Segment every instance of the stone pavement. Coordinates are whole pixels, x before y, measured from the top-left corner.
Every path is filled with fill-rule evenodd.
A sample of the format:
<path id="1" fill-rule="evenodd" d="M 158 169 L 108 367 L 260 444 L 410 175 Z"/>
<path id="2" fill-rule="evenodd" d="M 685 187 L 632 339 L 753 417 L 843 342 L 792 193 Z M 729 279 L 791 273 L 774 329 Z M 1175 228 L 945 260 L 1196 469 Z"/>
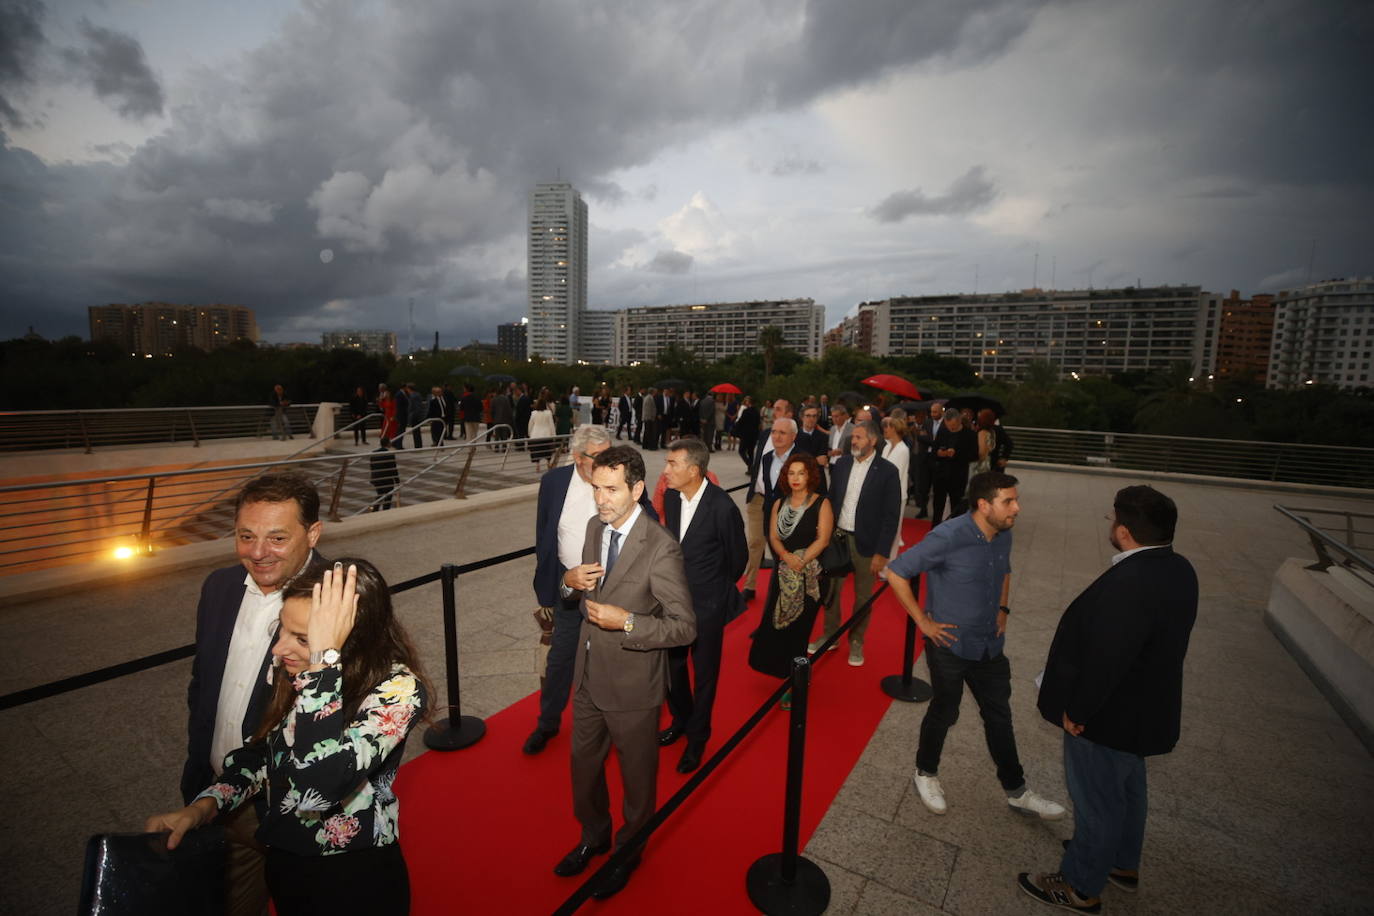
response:
<path id="1" fill-rule="evenodd" d="M 1180 503 L 1179 551 L 1195 562 L 1202 585 L 1202 604 L 1188 659 L 1183 739 L 1174 754 L 1150 762 L 1152 805 L 1139 895 L 1106 891 L 1105 911 L 1155 913 L 1201 908 L 1223 912 L 1370 912 L 1374 843 L 1364 826 L 1374 814 L 1374 761 L 1260 621 L 1272 575 L 1286 556 L 1307 556 L 1306 540 L 1271 504 L 1350 508 L 1353 500 L 1168 480 L 1154 483 Z M 834 891 L 829 913 L 1048 913 L 1014 887 L 1017 870 L 1053 870 L 1072 822 L 1032 822 L 1006 809 L 969 700 L 948 742 L 941 772 L 951 810 L 940 819 L 923 809 L 911 784 L 915 736 L 925 704 L 894 703 L 806 850 L 828 873 Z M 147 813 L 174 805 L 184 745 L 184 696 L 189 660 L 0 712 L 0 862 L 0 913 L 70 913 L 77 901 L 84 839 L 94 832 L 138 829 Z M 89 573 L 32 600 L 0 597 L 0 695 L 191 642 L 195 597 L 206 571 L 233 561 L 225 544 L 180 548 L 148 562 L 147 575 Z M 1017 524 L 1009 641 L 1021 754 L 1033 787 L 1066 803 L 1057 733 L 1033 712 L 1033 687 L 1061 609 L 1110 562 L 1105 520 L 1114 491 L 1134 479 L 1020 466 L 1023 512 Z M 434 570 L 441 562 L 467 562 L 528 546 L 533 540 L 534 487 L 504 494 L 409 508 L 328 526 L 321 546 L 330 556 L 361 555 L 375 561 L 392 583 Z M 532 557 L 461 577 L 458 584 L 464 713 L 487 717 L 537 689 L 538 641 L 530 616 Z M 442 621 L 438 586 L 430 584 L 399 595 L 396 603 L 443 695 Z M 744 481 L 742 463 L 726 452 L 714 464 L 725 487 Z M 837 666 L 833 675 L 878 680 L 886 672 Z M 664 453 L 645 454 L 654 476 Z M 419 739 L 410 741 L 410 756 L 424 751 Z"/>

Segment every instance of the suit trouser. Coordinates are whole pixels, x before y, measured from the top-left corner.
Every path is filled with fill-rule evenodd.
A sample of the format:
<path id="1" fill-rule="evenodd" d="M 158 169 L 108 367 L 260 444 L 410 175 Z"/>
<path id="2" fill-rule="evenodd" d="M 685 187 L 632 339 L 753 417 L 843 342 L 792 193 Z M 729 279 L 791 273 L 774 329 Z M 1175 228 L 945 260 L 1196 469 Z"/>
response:
<path id="1" fill-rule="evenodd" d="M 560 727 L 563 712 L 567 705 L 573 677 L 582 618 L 578 607 L 566 608 L 561 600 L 554 610 L 554 628 L 546 661 L 545 672 L 540 695 L 540 710 L 537 726 L 542 731 L 557 731 Z"/>
<path id="2" fill-rule="evenodd" d="M 605 762 L 612 744 L 616 747 L 623 785 L 622 827 L 616 834 L 616 849 L 621 848 L 653 815 L 656 805 L 656 783 L 659 754 L 657 739 L 659 706 L 641 710 L 608 711 L 597 708 L 584 682 L 576 691 L 573 700 L 573 725 L 571 743 L 571 771 L 574 814 L 582 826 L 581 843 L 594 846 L 608 842 L 612 836 L 609 794 L 605 776 Z"/>
<path id="3" fill-rule="evenodd" d="M 218 821 L 226 829 L 227 851 L 225 874 L 226 887 L 225 916 L 266 916 L 269 896 L 265 870 L 267 848 L 258 842 L 255 835 L 259 825 L 256 807 L 251 800 L 233 812 L 220 816 Z"/>
<path id="4" fill-rule="evenodd" d="M 644 450 L 655 450 L 658 436 L 656 429 L 658 420 L 650 418 L 642 421 L 640 430 L 641 440 L 641 445 Z"/>
<path id="5" fill-rule="evenodd" d="M 1065 732 L 1063 744 L 1066 782 L 1074 808 L 1075 833 L 1062 858 L 1061 871 L 1077 891 L 1088 896 L 1098 896 L 1104 888 L 1110 869 L 1137 870 L 1140 862 L 1148 805 L 1145 759 L 1139 755 L 1110 748 Z"/>
<path id="6" fill-rule="evenodd" d="M 931 461 L 925 456 L 918 456 L 914 462 L 913 468 L 915 472 L 915 499 L 918 510 L 922 513 L 928 512 L 929 501 L 932 482 L 932 472 Z"/>
<path id="7" fill-rule="evenodd" d="M 854 602 L 851 609 L 851 614 L 871 598 L 875 579 L 871 569 L 872 555 L 864 555 L 859 552 L 856 539 L 852 533 L 836 530 L 835 535 L 843 534 L 848 544 L 854 582 Z M 831 578 L 828 595 L 824 608 L 824 633 L 826 638 L 840 627 L 841 621 L 841 600 L 843 583 L 847 576 L 839 576 Z M 851 645 L 862 646 L 865 634 L 872 617 L 871 611 L 850 629 L 848 637 Z"/>
<path id="8" fill-rule="evenodd" d="M 765 516 L 765 500 L 761 495 L 755 494 L 745 505 L 744 516 L 748 557 L 744 578 L 744 589 L 756 590 L 758 572 L 762 562 L 766 539 L 764 532 L 768 520 Z"/>
<path id="9" fill-rule="evenodd" d="M 677 646 L 668 650 L 669 672 L 668 704 L 673 724 L 683 729 L 690 742 L 707 742 L 711 733 L 711 718 L 720 671 L 725 623 L 724 607 L 709 609 L 696 608 L 697 634 L 695 641 L 688 646 Z M 692 671 L 689 681 L 689 655 Z"/>
<path id="10" fill-rule="evenodd" d="M 1024 774 L 1017 751 L 1010 707 L 1011 682 L 1009 661 L 1004 654 L 977 660 L 966 659 L 924 638 L 924 653 L 929 667 L 933 695 L 920 728 L 916 764 L 921 771 L 933 775 L 937 773 L 947 732 L 958 720 L 964 685 L 967 684 L 977 703 L 984 726 L 986 744 L 997 768 L 997 774 L 1003 789 L 1012 794 L 1024 786 Z"/>
<path id="11" fill-rule="evenodd" d="M 968 462 L 958 462 L 952 467 L 948 462 L 942 463 L 937 462 L 933 474 L 933 506 L 931 516 L 932 525 L 937 524 L 942 520 L 947 498 L 948 499 L 951 519 L 965 511 L 965 497 L 968 480 Z"/>

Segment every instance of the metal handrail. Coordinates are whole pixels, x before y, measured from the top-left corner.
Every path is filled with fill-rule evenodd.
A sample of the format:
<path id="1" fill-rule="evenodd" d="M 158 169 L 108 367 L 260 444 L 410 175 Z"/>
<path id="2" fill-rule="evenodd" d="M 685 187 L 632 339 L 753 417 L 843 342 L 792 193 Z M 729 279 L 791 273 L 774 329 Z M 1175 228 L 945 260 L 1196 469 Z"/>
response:
<path id="1" fill-rule="evenodd" d="M 190 441 L 196 446 L 208 439 L 263 436 L 270 410 L 266 405 L 232 405 L 228 406 L 187 406 L 167 408 L 103 408 L 66 410 L 0 411 L 0 452 L 35 451 L 79 447 L 90 454 L 96 446 L 121 446 L 170 441 Z M 319 408 L 319 403 L 291 404 L 286 410 L 309 428 L 311 412 Z M 184 422 L 185 431 L 178 425 Z"/>
<path id="2" fill-rule="evenodd" d="M 1355 527 L 1355 519 L 1374 520 L 1374 514 L 1349 512 L 1344 510 L 1316 509 L 1274 505 L 1274 509 L 1301 527 L 1308 535 L 1317 557 L 1317 562 L 1306 568 L 1316 571 L 1323 571 L 1333 566 L 1340 566 L 1349 570 L 1368 584 L 1374 585 L 1374 560 L 1359 551 L 1355 535 L 1369 535 L 1374 538 L 1374 529 L 1359 529 Z M 1297 513 L 1336 516 L 1345 519 L 1343 529 L 1323 529 L 1310 519 Z M 1326 533 L 1330 530 L 1344 530 L 1347 540 L 1343 541 Z M 1338 561 L 1330 554 L 1332 549 L 1346 558 Z"/>
<path id="3" fill-rule="evenodd" d="M 1209 438 L 1020 427 L 1008 426 L 1014 445 L 1013 462 L 1038 462 L 1151 471 L 1358 488 L 1374 488 L 1374 448 Z"/>
<path id="4" fill-rule="evenodd" d="M 271 468 L 297 468 L 307 471 L 326 498 L 324 486 L 332 481 L 334 496 L 324 517 L 342 522 L 337 512 L 341 495 L 345 495 L 349 514 L 360 499 L 365 507 L 378 503 L 365 478 L 342 494 L 348 464 L 370 453 L 364 452 L 145 473 L 6 486 L 0 487 L 0 570 L 35 563 L 49 563 L 101 553 L 122 543 L 140 549 L 219 537 L 228 493 L 249 477 Z M 508 469 L 509 453 L 541 440 L 501 440 L 510 447 L 502 455 L 488 454 L 485 441 L 477 441 L 392 452 L 403 461 L 404 481 L 392 491 L 414 493 L 415 486 L 460 455 L 466 458 L 455 488 L 437 491 L 427 487 L 417 499 L 466 498 L 470 468 L 493 476 L 479 478 L 481 489 L 539 480 L 537 471 L 524 472 Z M 419 459 L 423 465 L 417 473 L 409 473 L 409 467 Z"/>

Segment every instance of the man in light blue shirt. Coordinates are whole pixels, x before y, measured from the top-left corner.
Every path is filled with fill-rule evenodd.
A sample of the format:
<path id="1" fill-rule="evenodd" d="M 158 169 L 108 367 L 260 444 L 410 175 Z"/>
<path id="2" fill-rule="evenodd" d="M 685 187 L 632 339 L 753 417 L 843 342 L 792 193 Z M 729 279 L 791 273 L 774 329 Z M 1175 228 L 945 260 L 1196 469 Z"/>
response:
<path id="1" fill-rule="evenodd" d="M 943 789 L 936 776 L 947 731 L 956 723 L 965 683 L 973 693 L 983 720 L 987 744 L 1010 807 L 1049 820 L 1061 818 L 1066 809 L 1027 788 L 1014 737 L 1010 706 L 1010 665 L 1003 651 L 1010 580 L 1011 531 L 1019 511 L 1017 479 L 999 471 L 976 475 L 968 484 L 969 512 L 931 530 L 922 541 L 899 556 L 888 568 L 888 584 L 924 635 L 924 651 L 930 671 L 933 696 L 922 723 L 913 778 L 923 804 L 935 815 L 947 812 Z M 929 576 L 927 609 L 921 608 L 909 580 L 922 572 Z"/>

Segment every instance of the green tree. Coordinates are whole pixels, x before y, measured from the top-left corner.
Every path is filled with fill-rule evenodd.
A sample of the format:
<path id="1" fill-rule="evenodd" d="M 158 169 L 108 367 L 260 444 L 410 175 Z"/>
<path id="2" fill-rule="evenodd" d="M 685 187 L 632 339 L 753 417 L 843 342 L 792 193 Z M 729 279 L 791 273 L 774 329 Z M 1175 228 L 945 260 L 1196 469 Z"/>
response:
<path id="1" fill-rule="evenodd" d="M 778 351 L 782 348 L 784 338 L 782 329 L 775 326 L 770 325 L 762 328 L 759 333 L 758 344 L 762 353 L 764 362 L 764 383 L 766 384 L 773 373 L 774 366 Z"/>

